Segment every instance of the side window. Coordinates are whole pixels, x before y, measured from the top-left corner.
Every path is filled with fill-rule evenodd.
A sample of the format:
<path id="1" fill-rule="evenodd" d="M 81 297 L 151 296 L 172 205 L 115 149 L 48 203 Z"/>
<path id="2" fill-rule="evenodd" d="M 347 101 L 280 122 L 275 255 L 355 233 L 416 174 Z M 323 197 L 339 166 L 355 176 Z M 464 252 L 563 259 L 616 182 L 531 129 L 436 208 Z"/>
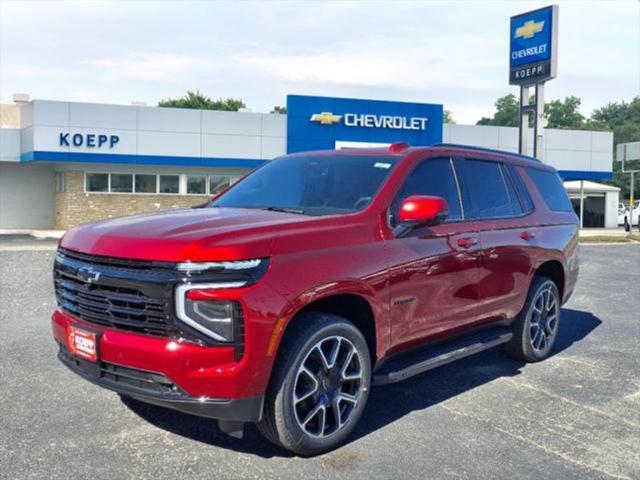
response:
<path id="1" fill-rule="evenodd" d="M 518 216 L 523 215 L 523 208 L 517 194 L 513 183 L 508 172 L 505 167 L 505 165 L 501 165 L 501 170 L 509 198 L 513 215 Z"/>
<path id="2" fill-rule="evenodd" d="M 573 212 L 572 205 L 557 173 L 550 171 L 526 167 L 527 173 L 534 183 L 550 210 L 568 212 Z"/>
<path id="3" fill-rule="evenodd" d="M 529 193 L 521 177 L 516 168 L 512 165 L 506 165 L 506 168 L 509 173 L 512 180 L 515 186 L 525 214 L 533 212 L 535 208 L 533 202 Z"/>
<path id="4" fill-rule="evenodd" d="M 462 216 L 457 187 L 456 183 L 449 159 L 441 158 L 423 160 L 409 175 L 398 193 L 394 199 L 390 208 L 390 222 L 393 227 L 397 224 L 398 213 L 401 203 L 408 197 L 412 195 L 431 195 L 443 197 L 447 202 L 449 207 L 449 213 L 446 220 L 461 220 Z"/>
<path id="5" fill-rule="evenodd" d="M 456 161 L 456 170 L 462 183 L 462 195 L 465 213 L 466 217 L 479 219 L 509 217 L 513 215 L 511 204 L 501 170 L 500 163 L 492 161 L 461 159 Z"/>

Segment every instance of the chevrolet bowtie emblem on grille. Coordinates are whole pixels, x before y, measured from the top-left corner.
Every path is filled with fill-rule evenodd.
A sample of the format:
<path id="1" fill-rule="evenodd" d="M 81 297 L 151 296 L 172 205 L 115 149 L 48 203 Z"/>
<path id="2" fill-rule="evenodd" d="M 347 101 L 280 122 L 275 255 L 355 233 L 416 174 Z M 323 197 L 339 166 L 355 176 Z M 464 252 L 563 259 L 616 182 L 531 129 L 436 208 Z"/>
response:
<path id="1" fill-rule="evenodd" d="M 515 39 L 520 38 L 529 39 L 533 37 L 537 33 L 542 32 L 544 25 L 545 21 L 536 22 L 531 20 L 526 22 L 520 27 L 516 28 L 515 35 Z"/>
<path id="2" fill-rule="evenodd" d="M 335 115 L 330 112 L 322 112 L 314 114 L 310 117 L 310 121 L 314 122 L 318 122 L 323 125 L 329 125 L 340 122 L 342 115 Z"/>
<path id="3" fill-rule="evenodd" d="M 88 283 L 91 283 L 99 280 L 100 276 L 100 272 L 96 272 L 91 268 L 82 267 L 77 270 L 77 276 L 82 280 Z"/>

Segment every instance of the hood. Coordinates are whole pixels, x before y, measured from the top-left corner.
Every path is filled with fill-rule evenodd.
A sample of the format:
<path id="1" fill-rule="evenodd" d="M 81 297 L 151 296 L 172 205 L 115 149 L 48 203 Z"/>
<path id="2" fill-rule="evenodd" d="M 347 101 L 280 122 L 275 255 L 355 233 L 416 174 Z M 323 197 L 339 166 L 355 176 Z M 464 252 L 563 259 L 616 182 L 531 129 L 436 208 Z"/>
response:
<path id="1" fill-rule="evenodd" d="M 251 209 L 221 208 L 191 208 L 141 214 L 106 220 L 79 226 L 66 233 L 61 242 L 62 247 L 80 252 L 113 257 L 174 262 L 246 259 L 270 256 L 272 240 L 275 234 L 290 224 L 294 229 L 296 225 L 316 221 L 318 217 Z"/>

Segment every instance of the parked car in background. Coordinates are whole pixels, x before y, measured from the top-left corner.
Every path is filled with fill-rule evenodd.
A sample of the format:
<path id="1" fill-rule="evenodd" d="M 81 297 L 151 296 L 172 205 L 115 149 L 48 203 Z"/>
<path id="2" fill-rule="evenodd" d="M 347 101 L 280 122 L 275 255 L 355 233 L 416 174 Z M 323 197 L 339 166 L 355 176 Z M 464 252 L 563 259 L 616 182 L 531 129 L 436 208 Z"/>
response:
<path id="1" fill-rule="evenodd" d="M 558 333 L 562 305 L 570 297 L 578 277 L 578 220 L 556 170 L 534 159 L 497 151 L 453 145 L 414 148 L 398 143 L 388 148 L 297 153 L 268 162 L 203 207 L 142 214 L 97 222 L 71 229 L 61 241 L 53 268 L 58 306 L 51 319 L 62 363 L 88 381 L 141 401 L 215 419 L 222 431 L 241 437 L 245 422 L 255 422 L 266 439 L 301 456 L 329 451 L 347 440 L 362 415 L 372 385 L 390 384 L 500 344 L 518 361 L 537 362 L 550 356 Z"/>

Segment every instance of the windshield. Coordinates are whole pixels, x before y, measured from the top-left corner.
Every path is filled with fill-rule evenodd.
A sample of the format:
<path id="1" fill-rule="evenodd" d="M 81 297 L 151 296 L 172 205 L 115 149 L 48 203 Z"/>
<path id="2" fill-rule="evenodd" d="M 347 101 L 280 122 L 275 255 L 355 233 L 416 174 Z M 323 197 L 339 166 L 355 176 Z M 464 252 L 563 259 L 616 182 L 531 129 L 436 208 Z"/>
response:
<path id="1" fill-rule="evenodd" d="M 362 209 L 370 203 L 398 160 L 398 157 L 324 155 L 285 157 L 271 161 L 231 188 L 213 202 L 211 206 L 277 210 L 310 215 L 326 215 L 340 213 L 351 213 Z"/>

